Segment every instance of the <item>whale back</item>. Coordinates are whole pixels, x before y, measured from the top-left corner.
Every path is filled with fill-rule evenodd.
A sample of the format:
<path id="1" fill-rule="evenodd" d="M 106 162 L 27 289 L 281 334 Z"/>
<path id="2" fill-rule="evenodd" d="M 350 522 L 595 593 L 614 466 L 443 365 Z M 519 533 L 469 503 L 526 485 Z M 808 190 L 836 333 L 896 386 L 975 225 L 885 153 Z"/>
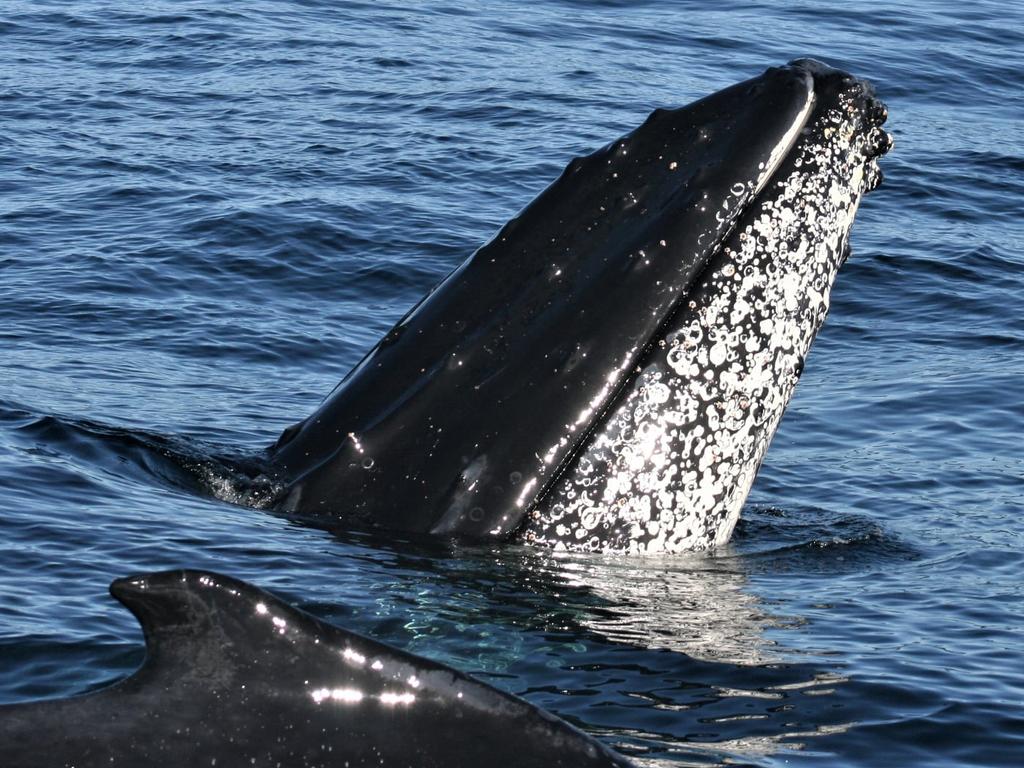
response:
<path id="1" fill-rule="evenodd" d="M 117 580 L 110 591 L 137 616 L 145 633 L 147 656 L 141 668 L 129 678 L 98 692 L 59 700 L 0 706 L 0 765 L 10 768 L 129 766 L 181 766 L 300 765 L 313 768 L 343 765 L 409 765 L 452 768 L 488 765 L 501 753 L 505 765 L 538 768 L 550 766 L 625 767 L 630 763 L 568 724 L 518 698 L 496 690 L 450 668 L 318 620 L 250 584 L 215 573 L 181 570 Z"/>

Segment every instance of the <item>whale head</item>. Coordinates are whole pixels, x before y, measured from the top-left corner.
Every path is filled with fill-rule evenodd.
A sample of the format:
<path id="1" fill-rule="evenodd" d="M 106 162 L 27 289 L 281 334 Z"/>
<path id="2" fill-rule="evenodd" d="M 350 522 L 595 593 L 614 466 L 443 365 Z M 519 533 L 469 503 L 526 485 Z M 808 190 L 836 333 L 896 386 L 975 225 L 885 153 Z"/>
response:
<path id="1" fill-rule="evenodd" d="M 558 548 L 659 552 L 712 547 L 727 540 L 827 310 L 829 289 L 848 252 L 849 231 L 861 196 L 881 182 L 876 159 L 890 148 L 883 107 L 866 83 L 814 61 L 801 59 L 679 109 L 655 111 L 639 128 L 585 158 L 574 159 L 556 181 L 413 308 L 360 362 L 311 417 L 286 431 L 268 455 L 285 481 L 280 509 L 322 525 L 366 525 L 476 539 L 513 537 Z"/>

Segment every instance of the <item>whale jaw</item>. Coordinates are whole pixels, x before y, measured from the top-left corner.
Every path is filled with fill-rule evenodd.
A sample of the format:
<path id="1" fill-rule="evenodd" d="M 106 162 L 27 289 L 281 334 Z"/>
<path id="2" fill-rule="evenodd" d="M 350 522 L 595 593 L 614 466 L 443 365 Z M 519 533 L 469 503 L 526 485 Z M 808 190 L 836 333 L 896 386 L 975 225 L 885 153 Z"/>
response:
<path id="1" fill-rule="evenodd" d="M 876 187 L 881 179 L 876 159 L 891 147 L 891 139 L 880 127 L 887 113 L 868 85 L 816 62 L 800 61 L 792 64 L 813 76 L 815 103 L 799 138 L 764 189 L 743 212 L 730 236 L 716 251 L 679 310 L 664 327 L 608 415 L 547 494 L 531 509 L 522 538 L 560 549 L 654 553 L 708 549 L 728 542 L 757 472 L 802 371 L 810 347 L 828 312 L 830 288 L 849 253 L 849 232 L 862 195 Z"/>

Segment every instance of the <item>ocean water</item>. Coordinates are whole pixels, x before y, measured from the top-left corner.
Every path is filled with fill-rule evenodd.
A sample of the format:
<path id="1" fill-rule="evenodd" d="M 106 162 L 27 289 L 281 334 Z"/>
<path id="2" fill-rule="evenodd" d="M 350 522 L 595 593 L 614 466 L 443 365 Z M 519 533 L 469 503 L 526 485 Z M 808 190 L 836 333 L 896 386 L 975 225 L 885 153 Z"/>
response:
<path id="1" fill-rule="evenodd" d="M 1024 761 L 1024 311 L 1024 8 L 995 2 L 698 2 L 339 3 L 305 0 L 220 3 L 150 0 L 128 3 L 7 1 L 0 9 L 0 703 L 79 694 L 129 674 L 142 658 L 141 631 L 105 591 L 114 577 L 173 567 L 213 568 L 273 590 L 320 617 L 462 669 L 562 716 L 645 765 L 1021 765 Z M 553 179 L 567 162 L 638 125 L 654 107 L 679 105 L 805 54 L 869 78 L 888 104 L 896 149 L 882 162 L 888 181 L 862 204 L 832 308 L 731 544 L 718 552 L 656 559 L 562 555 L 523 546 L 471 546 L 316 531 L 246 505 L 217 458 L 255 454 L 314 406 L 408 307 Z"/>

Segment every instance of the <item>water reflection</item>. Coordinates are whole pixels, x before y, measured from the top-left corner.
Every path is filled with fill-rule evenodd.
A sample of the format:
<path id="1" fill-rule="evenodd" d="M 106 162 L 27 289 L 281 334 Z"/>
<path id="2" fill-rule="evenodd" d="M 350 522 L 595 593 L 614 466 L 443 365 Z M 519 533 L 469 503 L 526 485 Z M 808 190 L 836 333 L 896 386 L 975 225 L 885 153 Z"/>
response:
<path id="1" fill-rule="evenodd" d="M 765 638 L 764 630 L 791 621 L 770 613 L 758 597 L 746 589 L 746 579 L 737 559 L 726 549 L 723 557 L 701 554 L 654 558 L 634 558 L 603 556 L 585 557 L 556 554 L 549 556 L 571 588 L 587 590 L 604 601 L 607 608 L 581 616 L 581 625 L 611 641 L 651 649 L 664 649 L 683 653 L 694 659 L 742 664 L 764 664 L 779 658 L 773 642 Z"/>
<path id="2" fill-rule="evenodd" d="M 358 616 L 347 615 L 350 626 L 418 653 L 453 665 L 503 689 L 511 691 L 601 737 L 643 765 L 708 764 L 808 748 L 816 735 L 846 730 L 852 723 L 845 671 L 826 657 L 798 653 L 782 644 L 777 630 L 800 627 L 802 623 L 756 593 L 748 581 L 763 567 L 769 533 L 760 529 L 759 551 L 750 555 L 741 548 L 726 548 L 715 554 L 646 558 L 554 552 L 519 546 L 492 547 L 444 544 L 412 538 L 383 540 L 374 534 L 338 533 L 338 542 L 348 555 L 359 558 L 368 605 Z M 779 542 L 782 556 L 793 558 L 791 542 Z"/>

